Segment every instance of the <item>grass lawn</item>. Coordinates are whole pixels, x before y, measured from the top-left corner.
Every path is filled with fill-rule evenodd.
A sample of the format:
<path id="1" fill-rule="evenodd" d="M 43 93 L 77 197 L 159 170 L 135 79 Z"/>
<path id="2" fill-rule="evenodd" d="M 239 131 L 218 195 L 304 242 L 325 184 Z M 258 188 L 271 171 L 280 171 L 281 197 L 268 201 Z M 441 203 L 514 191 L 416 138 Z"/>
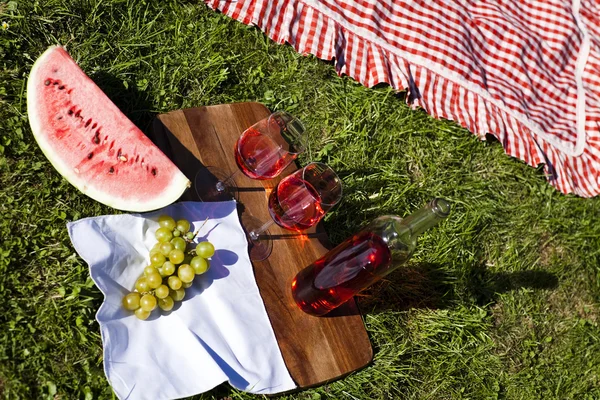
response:
<path id="1" fill-rule="evenodd" d="M 54 170 L 33 140 L 26 113 L 26 79 L 34 60 L 51 44 L 65 44 L 76 61 L 139 128 L 148 132 L 154 115 L 180 108 L 252 100 L 299 115 L 309 128 L 310 147 L 299 163 L 320 160 L 338 170 L 345 184 L 345 199 L 324 221 L 331 241 L 337 244 L 369 220 L 386 213 L 405 215 L 437 195 L 451 200 L 455 209 L 445 223 L 423 236 L 419 249 L 407 266 L 361 296 L 359 302 L 375 352 L 374 362 L 363 370 L 325 386 L 283 397 L 287 399 L 600 399 L 600 223 L 600 198 L 584 199 L 560 194 L 546 182 L 542 172 L 506 155 L 497 140 L 483 142 L 452 122 L 435 120 L 422 111 L 412 111 L 405 105 L 404 96 L 385 86 L 368 89 L 347 78 L 337 76 L 331 63 L 296 54 L 290 46 L 275 45 L 255 28 L 244 26 L 206 8 L 199 0 L 0 0 L 0 23 L 8 22 L 8 30 L 0 29 L 0 395 L 8 399 L 71 399 L 114 398 L 102 369 L 101 337 L 94 316 L 103 298 L 90 279 L 86 264 L 75 254 L 64 224 L 82 217 L 118 213 L 79 193 Z M 248 399 L 257 397 L 232 389 L 225 383 L 197 399 Z"/>

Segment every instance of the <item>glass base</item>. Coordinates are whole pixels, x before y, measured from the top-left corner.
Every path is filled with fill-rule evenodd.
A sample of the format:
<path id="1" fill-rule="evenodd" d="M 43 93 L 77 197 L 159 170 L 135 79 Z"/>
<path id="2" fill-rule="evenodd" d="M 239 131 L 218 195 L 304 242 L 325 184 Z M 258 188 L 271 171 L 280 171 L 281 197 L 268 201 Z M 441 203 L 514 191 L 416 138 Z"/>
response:
<path id="1" fill-rule="evenodd" d="M 239 200 L 239 192 L 236 184 L 231 178 L 232 174 L 228 174 L 224 171 L 216 167 L 208 166 L 199 170 L 196 174 L 194 181 L 194 185 L 196 193 L 201 201 L 206 202 L 237 200 Z"/>
<path id="2" fill-rule="evenodd" d="M 252 216 L 243 214 L 241 218 L 242 225 L 245 231 L 249 247 L 248 249 L 251 261 L 261 261 L 267 259 L 271 254 L 273 247 L 273 242 L 268 229 L 259 234 L 257 239 L 253 239 L 249 233 L 260 228 L 263 224 L 262 222 Z"/>

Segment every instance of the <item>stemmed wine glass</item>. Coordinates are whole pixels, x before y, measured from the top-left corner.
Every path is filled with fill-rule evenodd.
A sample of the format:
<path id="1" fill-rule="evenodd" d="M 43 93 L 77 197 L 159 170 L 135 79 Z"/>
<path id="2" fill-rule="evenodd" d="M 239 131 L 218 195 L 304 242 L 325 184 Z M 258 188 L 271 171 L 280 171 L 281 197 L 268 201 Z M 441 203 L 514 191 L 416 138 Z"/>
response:
<path id="1" fill-rule="evenodd" d="M 238 139 L 234 147 L 235 159 L 239 169 L 229 175 L 215 167 L 204 168 L 197 172 L 194 185 L 199 198 L 203 201 L 215 201 L 236 198 L 237 187 L 233 179 L 240 171 L 250 178 L 264 180 L 276 177 L 306 149 L 303 143 L 304 127 L 300 120 L 284 111 L 278 111 L 259 121 L 245 130 Z"/>
<path id="2" fill-rule="evenodd" d="M 268 228 L 274 223 L 288 230 L 303 231 L 317 224 L 329 210 L 341 200 L 342 194 L 342 181 L 331 167 L 319 162 L 313 162 L 282 179 L 269 195 L 268 208 L 272 219 L 259 226 L 245 225 L 248 232 L 248 238 L 251 242 L 250 251 L 251 260 L 259 261 L 268 257 L 272 248 L 272 240 L 270 235 L 264 235 Z"/>

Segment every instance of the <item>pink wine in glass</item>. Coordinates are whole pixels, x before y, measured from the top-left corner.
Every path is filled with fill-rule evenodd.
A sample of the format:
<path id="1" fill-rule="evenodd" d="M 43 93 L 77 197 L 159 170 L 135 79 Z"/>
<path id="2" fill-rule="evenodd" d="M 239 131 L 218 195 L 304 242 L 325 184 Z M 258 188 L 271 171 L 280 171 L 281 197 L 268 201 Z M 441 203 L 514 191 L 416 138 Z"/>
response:
<path id="1" fill-rule="evenodd" d="M 268 206 L 269 211 L 272 218 L 277 224 L 287 229 L 294 230 L 305 230 L 316 224 L 322 218 L 326 211 L 322 208 L 320 195 L 310 183 L 302 179 L 296 174 L 284 178 L 271 193 L 269 197 Z"/>
<path id="2" fill-rule="evenodd" d="M 235 146 L 235 158 L 239 168 L 244 174 L 253 179 L 257 179 L 261 180 L 274 178 L 297 157 L 297 154 L 286 151 L 281 146 L 268 136 L 250 126 L 241 136 L 238 140 Z"/>
<path id="3" fill-rule="evenodd" d="M 346 240 L 297 274 L 291 285 L 293 297 L 299 308 L 307 313 L 318 316 L 324 315 L 352 298 L 356 294 L 379 280 L 406 262 L 416 247 L 418 236 L 426 230 L 434 226 L 449 215 L 450 209 L 449 203 L 442 199 L 434 199 L 425 207 L 403 219 L 397 216 L 389 215 L 378 217 L 357 234 Z"/>

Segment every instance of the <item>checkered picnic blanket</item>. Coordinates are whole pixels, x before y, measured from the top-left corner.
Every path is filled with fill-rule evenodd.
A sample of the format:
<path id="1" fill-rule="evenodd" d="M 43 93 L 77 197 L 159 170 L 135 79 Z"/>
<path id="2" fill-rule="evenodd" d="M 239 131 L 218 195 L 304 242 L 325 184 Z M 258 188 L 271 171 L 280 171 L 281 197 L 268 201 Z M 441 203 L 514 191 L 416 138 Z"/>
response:
<path id="1" fill-rule="evenodd" d="M 290 43 L 298 52 L 329 60 L 334 59 L 338 73 L 348 75 L 369 87 L 384 81 L 399 90 L 408 90 L 407 100 L 414 107 L 421 107 L 435 117 L 454 120 L 484 140 L 488 132 L 500 141 L 508 154 L 535 166 L 543 164 L 549 181 L 562 192 L 591 197 L 600 193 L 600 0 L 488 0 L 436 1 L 408 0 L 205 0 L 206 4 L 245 24 L 255 24 L 277 43 Z"/>

